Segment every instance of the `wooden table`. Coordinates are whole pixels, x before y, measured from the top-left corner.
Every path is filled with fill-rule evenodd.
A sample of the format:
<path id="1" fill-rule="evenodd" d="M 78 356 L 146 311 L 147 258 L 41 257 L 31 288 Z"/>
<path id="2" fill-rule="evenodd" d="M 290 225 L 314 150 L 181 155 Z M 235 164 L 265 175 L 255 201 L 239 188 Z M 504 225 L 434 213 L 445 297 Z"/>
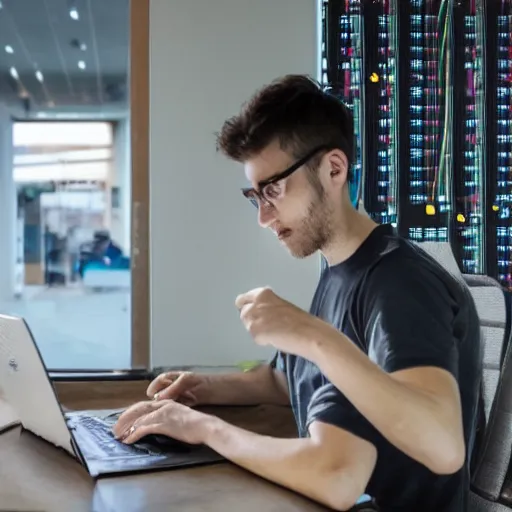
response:
<path id="1" fill-rule="evenodd" d="M 71 457 L 17 427 L 0 435 L 0 511 L 11 510 L 31 512 L 90 512 L 157 512 L 161 511 L 210 512 L 319 512 L 327 509 L 300 496 L 255 476 L 230 463 L 225 463 L 194 468 L 170 470 L 139 475 L 105 478 L 94 482 L 81 465 Z M 284 419 L 288 413 L 272 407 L 253 408 L 221 408 L 219 415 L 241 426 L 253 425 L 252 430 L 267 433 L 278 430 L 282 434 L 289 433 L 291 426 Z"/>

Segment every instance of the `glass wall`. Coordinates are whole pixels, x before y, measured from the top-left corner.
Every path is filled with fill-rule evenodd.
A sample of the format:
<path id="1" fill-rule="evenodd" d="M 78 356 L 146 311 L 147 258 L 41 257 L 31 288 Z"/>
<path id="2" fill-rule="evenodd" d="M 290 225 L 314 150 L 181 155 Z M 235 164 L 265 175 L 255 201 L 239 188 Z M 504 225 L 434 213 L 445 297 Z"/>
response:
<path id="1" fill-rule="evenodd" d="M 49 370 L 117 370 L 131 368 L 131 160 L 129 96 L 129 3 L 125 0 L 90 0 L 84 9 L 81 2 L 35 2 L 31 0 L 3 1 L 0 18 L 0 180 L 5 185 L 0 192 L 0 248 L 9 255 L 0 266 L 0 313 L 22 316 L 27 322 Z M 6 203 L 13 205 L 7 212 Z"/>
<path id="2" fill-rule="evenodd" d="M 47 121 L 22 121 L 13 123 L 13 177 L 17 192 L 17 238 L 22 241 L 17 259 L 18 271 L 21 277 L 17 300 L 2 304 L 2 309 L 24 317 L 29 324 L 47 364 L 50 368 L 128 368 L 130 352 L 130 255 L 129 212 L 120 201 L 119 194 L 128 192 L 121 182 L 129 179 L 129 169 L 119 165 L 120 153 L 128 149 L 115 143 L 119 125 L 113 122 Z"/>

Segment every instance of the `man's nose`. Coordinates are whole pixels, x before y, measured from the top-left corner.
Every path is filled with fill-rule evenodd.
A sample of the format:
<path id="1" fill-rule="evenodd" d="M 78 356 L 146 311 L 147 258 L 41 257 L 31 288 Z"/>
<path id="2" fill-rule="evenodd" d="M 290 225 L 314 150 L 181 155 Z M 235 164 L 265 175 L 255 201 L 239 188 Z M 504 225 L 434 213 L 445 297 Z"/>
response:
<path id="1" fill-rule="evenodd" d="M 259 225 L 263 228 L 269 227 L 275 218 L 275 208 L 266 204 L 260 202 L 258 210 L 258 219 Z"/>

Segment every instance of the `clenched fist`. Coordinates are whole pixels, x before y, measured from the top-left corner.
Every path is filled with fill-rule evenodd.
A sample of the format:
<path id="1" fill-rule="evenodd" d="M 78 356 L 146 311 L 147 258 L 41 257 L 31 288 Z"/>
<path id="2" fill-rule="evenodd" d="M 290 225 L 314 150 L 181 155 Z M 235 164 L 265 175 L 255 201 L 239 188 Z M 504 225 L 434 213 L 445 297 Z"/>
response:
<path id="1" fill-rule="evenodd" d="M 235 303 L 240 312 L 240 317 L 246 328 L 258 345 L 271 345 L 284 352 L 299 355 L 305 356 L 305 351 L 314 331 L 316 324 L 322 321 L 278 296 L 270 288 L 266 287 L 255 289 L 238 296 Z"/>

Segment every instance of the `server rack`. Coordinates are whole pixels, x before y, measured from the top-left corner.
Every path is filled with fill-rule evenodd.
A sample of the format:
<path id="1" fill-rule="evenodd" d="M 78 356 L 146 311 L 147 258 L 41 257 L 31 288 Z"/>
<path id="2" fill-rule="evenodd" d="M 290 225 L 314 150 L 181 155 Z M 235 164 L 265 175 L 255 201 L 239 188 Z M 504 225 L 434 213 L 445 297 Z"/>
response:
<path id="1" fill-rule="evenodd" d="M 374 220 L 380 223 L 397 223 L 398 191 L 397 168 L 397 29 L 397 0 L 384 0 L 377 2 L 367 2 L 363 3 L 364 49 L 364 78 L 365 82 L 364 99 L 364 119 L 363 168 L 364 182 L 363 196 L 365 209 Z"/>
<path id="2" fill-rule="evenodd" d="M 362 13 L 360 0 L 323 0 L 322 5 L 322 71 L 321 84 L 325 89 L 345 103 L 351 110 L 354 118 L 355 148 L 352 169 L 353 178 L 350 184 L 350 194 L 353 204 L 357 205 L 361 198 L 363 171 L 363 128 L 364 114 L 363 93 L 364 89 L 362 59 L 363 36 L 362 31 Z"/>
<path id="3" fill-rule="evenodd" d="M 333 14 L 324 24 L 324 84 L 352 108 L 356 122 L 356 193 L 364 198 L 365 209 L 378 222 L 398 222 L 399 233 L 414 240 L 450 241 L 464 273 L 486 274 L 496 278 L 507 288 L 512 288 L 512 0 L 397 0 L 323 1 Z"/>
<path id="4" fill-rule="evenodd" d="M 452 142 L 451 138 L 452 106 L 450 62 L 450 54 L 452 14 L 450 0 L 411 0 L 398 2 L 399 75 L 399 205 L 398 228 L 402 235 L 416 241 L 448 241 L 452 201 L 451 181 L 452 177 Z"/>
<path id="5" fill-rule="evenodd" d="M 453 65 L 452 69 L 454 105 L 453 114 L 453 146 L 454 214 L 452 218 L 452 247 L 463 272 L 469 274 L 481 274 L 485 272 L 484 243 L 485 226 L 484 203 L 484 105 L 484 65 L 483 56 L 484 40 L 483 23 L 484 19 L 483 0 L 464 0 L 453 5 Z"/>
<path id="6" fill-rule="evenodd" d="M 486 232 L 487 238 L 486 248 L 487 254 L 487 274 L 498 279 L 502 285 L 508 289 L 512 289 L 512 223 L 511 216 L 512 192 L 512 0 L 502 0 L 494 2 L 485 2 L 486 69 L 486 108 L 487 112 L 486 135 L 487 219 L 488 224 Z"/>

